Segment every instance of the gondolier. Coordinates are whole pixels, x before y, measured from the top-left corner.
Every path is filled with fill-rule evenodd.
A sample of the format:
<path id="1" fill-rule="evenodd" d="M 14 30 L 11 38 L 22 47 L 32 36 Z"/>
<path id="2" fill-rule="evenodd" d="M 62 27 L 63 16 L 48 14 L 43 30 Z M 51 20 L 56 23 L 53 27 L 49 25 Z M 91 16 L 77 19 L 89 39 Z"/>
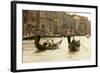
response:
<path id="1" fill-rule="evenodd" d="M 72 43 L 71 42 L 71 33 L 69 29 L 67 31 L 67 36 L 68 44 Z"/>

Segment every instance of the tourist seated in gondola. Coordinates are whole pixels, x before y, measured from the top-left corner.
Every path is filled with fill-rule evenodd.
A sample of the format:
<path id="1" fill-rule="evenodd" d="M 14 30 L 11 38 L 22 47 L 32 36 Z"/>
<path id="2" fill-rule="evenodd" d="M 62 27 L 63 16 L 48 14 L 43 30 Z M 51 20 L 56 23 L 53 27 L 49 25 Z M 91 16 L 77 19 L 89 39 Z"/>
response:
<path id="1" fill-rule="evenodd" d="M 45 46 L 50 47 L 51 46 L 50 42 L 51 41 L 47 40 L 47 45 Z"/>
<path id="2" fill-rule="evenodd" d="M 43 46 L 49 47 L 50 45 L 50 44 L 49 40 L 47 40 L 43 42 Z"/>
<path id="3" fill-rule="evenodd" d="M 76 43 L 76 46 L 79 47 L 80 47 L 80 41 L 79 39 Z"/>
<path id="4" fill-rule="evenodd" d="M 52 45 L 50 46 L 56 46 L 58 45 L 54 43 L 54 40 L 52 40 L 50 44 Z"/>
<path id="5" fill-rule="evenodd" d="M 76 40 L 73 38 L 72 42 L 69 44 L 69 48 L 75 48 L 76 44 L 75 46 L 76 42 Z"/>
<path id="6" fill-rule="evenodd" d="M 49 47 L 53 47 L 58 45 L 54 43 L 54 41 L 53 39 L 50 43 L 49 40 L 47 40 L 43 42 L 43 46 Z"/>
<path id="7" fill-rule="evenodd" d="M 79 47 L 80 45 L 80 40 L 76 41 L 74 37 L 73 38 L 73 39 L 70 44 L 71 44 L 75 45 Z"/>
<path id="8" fill-rule="evenodd" d="M 75 38 L 73 36 L 73 39 L 71 43 L 71 44 L 75 44 L 76 42 Z"/>
<path id="9" fill-rule="evenodd" d="M 43 42 L 43 46 L 46 46 L 47 44 L 47 40 Z"/>
<path id="10" fill-rule="evenodd" d="M 69 47 L 70 51 L 73 51 L 74 52 L 79 50 L 80 45 L 80 41 L 81 40 L 77 41 L 73 38 L 72 42 L 70 43 L 68 47 Z"/>

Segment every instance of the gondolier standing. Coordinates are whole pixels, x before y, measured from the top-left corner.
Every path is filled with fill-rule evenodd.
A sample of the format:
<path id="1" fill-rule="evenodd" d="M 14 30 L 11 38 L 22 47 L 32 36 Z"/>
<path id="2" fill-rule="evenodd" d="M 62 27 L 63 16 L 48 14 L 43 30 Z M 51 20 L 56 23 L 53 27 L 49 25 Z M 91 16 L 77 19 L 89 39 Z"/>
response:
<path id="1" fill-rule="evenodd" d="M 67 36 L 68 44 L 72 43 L 71 42 L 71 33 L 69 29 L 67 31 Z"/>

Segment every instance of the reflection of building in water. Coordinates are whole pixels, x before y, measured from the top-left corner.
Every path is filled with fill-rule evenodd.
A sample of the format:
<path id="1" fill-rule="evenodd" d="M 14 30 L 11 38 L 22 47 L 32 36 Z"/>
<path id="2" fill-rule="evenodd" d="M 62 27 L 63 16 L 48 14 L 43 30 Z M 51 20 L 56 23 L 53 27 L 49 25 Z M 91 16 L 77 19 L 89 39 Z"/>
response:
<path id="1" fill-rule="evenodd" d="M 63 33 L 64 34 L 66 34 L 69 29 L 70 31 L 73 35 L 83 35 L 90 34 L 91 32 L 91 24 L 89 20 L 88 21 L 88 17 L 77 15 L 64 12 L 48 11 L 44 11 L 28 10 L 23 10 L 23 34 L 24 36 L 31 35 L 35 35 L 36 33 L 36 31 L 40 31 L 43 35 L 52 36 L 57 36 L 55 35 L 59 36 Z"/>

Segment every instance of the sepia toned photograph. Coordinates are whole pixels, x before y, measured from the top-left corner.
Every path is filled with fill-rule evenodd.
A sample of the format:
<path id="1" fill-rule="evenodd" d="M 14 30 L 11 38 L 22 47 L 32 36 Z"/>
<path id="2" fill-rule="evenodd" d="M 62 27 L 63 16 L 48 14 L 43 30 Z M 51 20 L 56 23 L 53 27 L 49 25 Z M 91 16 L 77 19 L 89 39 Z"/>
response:
<path id="1" fill-rule="evenodd" d="M 34 2 L 16 1 L 12 1 L 11 4 L 11 71 L 14 72 L 33 71 L 47 70 L 62 69 L 80 68 L 91 67 L 97 67 L 97 40 L 98 42 L 97 33 L 97 17 L 98 15 L 97 10 L 97 6 L 82 5 L 66 4 L 50 3 Z"/>
<path id="2" fill-rule="evenodd" d="M 23 49 L 22 51 L 23 56 L 22 59 L 23 63 L 45 62 L 60 61 L 69 61 L 82 60 L 86 60 L 91 58 L 91 48 L 92 50 L 91 43 L 91 21 L 90 19 L 91 13 L 87 12 L 88 13 L 84 12 L 62 12 L 50 11 L 28 10 L 24 10 L 22 11 L 23 17 L 23 28 L 22 26 L 23 31 L 22 32 L 23 34 L 22 39 L 23 37 L 22 45 Z"/>

